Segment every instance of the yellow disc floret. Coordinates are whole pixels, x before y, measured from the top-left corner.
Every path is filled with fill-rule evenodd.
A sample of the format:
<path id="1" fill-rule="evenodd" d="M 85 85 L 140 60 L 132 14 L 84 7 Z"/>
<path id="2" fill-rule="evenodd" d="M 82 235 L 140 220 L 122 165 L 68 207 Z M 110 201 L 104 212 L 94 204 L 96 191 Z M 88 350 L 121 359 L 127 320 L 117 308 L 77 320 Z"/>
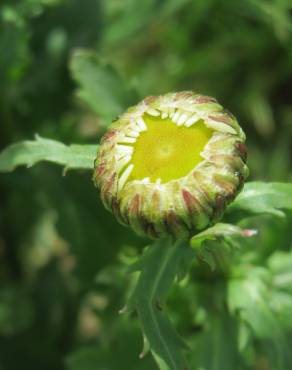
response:
<path id="1" fill-rule="evenodd" d="M 152 183 L 159 180 L 163 183 L 186 176 L 193 168 L 203 160 L 201 152 L 212 135 L 212 130 L 206 127 L 203 120 L 190 127 L 178 126 L 169 118 L 164 120 L 160 117 L 155 117 L 145 114 L 143 118 L 148 130 L 141 133 L 135 144 L 131 162 L 134 166 L 132 173 L 128 180 L 140 180 L 144 178 L 149 178 Z"/>

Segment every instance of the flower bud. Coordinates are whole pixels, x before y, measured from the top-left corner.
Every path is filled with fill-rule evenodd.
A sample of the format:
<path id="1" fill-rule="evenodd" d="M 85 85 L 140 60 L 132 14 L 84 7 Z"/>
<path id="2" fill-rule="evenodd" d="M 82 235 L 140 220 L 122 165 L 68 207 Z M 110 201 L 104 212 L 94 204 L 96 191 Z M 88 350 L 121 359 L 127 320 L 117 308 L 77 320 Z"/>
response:
<path id="1" fill-rule="evenodd" d="M 129 109 L 114 121 L 103 137 L 95 164 L 94 181 L 101 193 L 101 198 L 106 208 L 110 210 L 122 224 L 129 226 L 139 234 L 155 238 L 172 235 L 176 238 L 186 237 L 203 229 L 219 220 L 229 202 L 233 200 L 242 187 L 248 173 L 246 162 L 245 136 L 235 117 L 225 110 L 214 98 L 200 95 L 188 91 L 157 96 L 151 96 Z"/>

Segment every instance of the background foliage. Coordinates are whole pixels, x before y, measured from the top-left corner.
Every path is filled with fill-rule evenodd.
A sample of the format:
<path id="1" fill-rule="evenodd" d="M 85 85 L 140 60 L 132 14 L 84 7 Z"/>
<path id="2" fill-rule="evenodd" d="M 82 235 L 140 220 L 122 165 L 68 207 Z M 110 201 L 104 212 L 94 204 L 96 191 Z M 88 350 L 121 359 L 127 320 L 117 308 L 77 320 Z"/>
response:
<path id="1" fill-rule="evenodd" d="M 35 134 L 41 135 L 34 144 L 48 149 L 38 154 L 45 157 L 55 142 L 85 144 L 90 155 L 73 167 L 90 167 L 89 160 L 109 122 L 127 106 L 150 94 L 158 94 L 173 90 L 191 89 L 217 97 L 220 102 L 237 116 L 247 134 L 251 180 L 291 182 L 292 176 L 292 91 L 292 5 L 290 0 L 248 0 L 240 2 L 228 0 L 105 0 L 2 0 L 0 6 L 0 148 L 21 140 L 33 140 Z M 70 151 L 79 159 L 78 147 L 61 146 L 66 173 L 59 167 L 41 163 L 28 170 L 21 168 L 10 174 L 0 174 L 0 370 L 32 369 L 65 370 L 156 370 L 152 357 L 138 358 L 143 346 L 138 320 L 118 315 L 136 278 L 126 272 L 126 267 L 137 258 L 146 242 L 121 226 L 103 209 L 87 171 L 70 171 Z M 248 239 L 232 239 L 232 263 L 224 260 L 219 267 L 215 241 L 210 241 L 202 259 L 198 258 L 188 277 L 172 288 L 168 302 L 168 309 L 171 318 L 192 349 L 187 355 L 194 370 L 287 370 L 291 369 L 292 318 L 291 186 L 279 184 L 260 188 L 256 204 L 243 195 L 227 212 L 224 221 L 259 230 L 258 236 Z M 13 163 L 1 160 L 0 171 L 8 171 L 24 160 L 16 154 Z M 212 271 L 208 264 L 217 266 Z M 41 143 L 43 137 L 51 139 Z"/>

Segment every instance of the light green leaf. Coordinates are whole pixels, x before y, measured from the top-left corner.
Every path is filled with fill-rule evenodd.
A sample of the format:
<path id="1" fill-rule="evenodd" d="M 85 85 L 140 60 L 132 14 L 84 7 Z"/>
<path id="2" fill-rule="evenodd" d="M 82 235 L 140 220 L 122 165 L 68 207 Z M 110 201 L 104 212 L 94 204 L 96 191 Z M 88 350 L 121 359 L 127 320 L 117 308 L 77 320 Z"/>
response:
<path id="1" fill-rule="evenodd" d="M 283 292 L 279 291 L 273 291 L 272 294 L 270 302 L 271 307 L 276 317 L 278 317 L 280 323 L 283 328 L 283 330 L 287 330 L 287 331 L 292 329 L 292 314 L 291 316 L 292 308 L 292 294 L 290 293 Z"/>
<path id="2" fill-rule="evenodd" d="M 292 210 L 292 184 L 286 183 L 273 183 L 255 182 L 251 182 L 246 184 L 243 190 L 232 204 L 228 208 L 228 212 L 237 211 L 242 211 L 254 214 L 260 214 L 267 213 L 282 217 L 286 214 L 281 210 Z"/>
<path id="3" fill-rule="evenodd" d="M 119 115 L 129 106 L 137 102 L 138 99 L 135 93 L 127 87 L 129 83 L 124 82 L 117 72 L 113 67 L 102 62 L 96 53 L 86 50 L 81 50 L 81 49 L 74 52 L 70 62 L 70 68 L 73 77 L 79 86 L 77 93 L 78 97 L 87 104 L 90 109 L 98 115 L 99 115 L 103 122 L 109 124 L 113 119 Z"/>
<path id="4" fill-rule="evenodd" d="M 287 355 L 287 349 L 283 327 L 279 315 L 281 304 L 276 307 L 275 302 L 277 298 L 272 290 L 272 276 L 268 269 L 261 267 L 246 265 L 242 265 L 241 268 L 236 267 L 234 270 L 234 276 L 228 281 L 227 300 L 229 309 L 232 315 L 236 316 L 238 320 L 250 328 L 252 336 L 257 338 L 263 342 L 269 340 L 273 345 L 275 362 L 277 362 L 277 369 L 285 370 L 285 359 Z M 281 313 L 287 312 L 287 308 L 291 303 L 285 299 L 285 308 Z M 239 345 L 241 339 L 239 334 Z"/>
<path id="5" fill-rule="evenodd" d="M 266 304 L 268 297 L 266 290 L 266 286 L 261 282 L 252 280 L 236 281 L 234 280 L 229 283 L 229 308 L 234 311 L 238 310 L 239 313 L 242 320 L 248 323 L 252 328 L 257 337 L 262 338 L 267 338 L 274 336 L 279 337 L 279 330 L 277 321 L 274 316 L 273 313 Z"/>
<path id="6" fill-rule="evenodd" d="M 46 161 L 58 164 L 64 166 L 65 170 L 70 169 L 93 169 L 94 161 L 98 147 L 98 145 L 74 145 L 66 146 L 65 144 L 49 139 L 42 138 L 36 134 L 35 141 L 25 141 L 13 144 L 5 149 L 0 153 L 0 172 L 9 172 L 14 170 L 18 166 L 23 166 L 30 167 L 41 161 Z"/>
<path id="7" fill-rule="evenodd" d="M 238 329 L 238 341 L 237 339 L 238 350 L 243 353 L 250 343 L 252 338 L 251 330 L 249 326 L 244 322 L 242 321 L 243 322 L 239 322 Z"/>
<path id="8" fill-rule="evenodd" d="M 241 229 L 240 227 L 234 225 L 222 223 L 217 223 L 217 224 L 199 233 L 192 237 L 191 242 L 191 246 L 195 248 L 201 247 L 202 243 L 207 240 L 215 240 L 219 238 L 229 237 L 233 236 L 248 237 L 254 236 L 257 233 L 256 230 L 245 229 Z"/>
<path id="9" fill-rule="evenodd" d="M 290 292 L 292 295 L 292 252 L 277 251 L 270 256 L 268 263 L 269 268 L 273 275 L 273 283 L 276 288 L 279 289 Z"/>
<path id="10" fill-rule="evenodd" d="M 253 236 L 257 233 L 256 230 L 246 229 L 242 229 L 239 227 L 234 225 L 222 223 L 217 223 L 217 224 L 193 236 L 190 242 L 192 246 L 198 254 L 198 258 L 208 264 L 213 271 L 217 267 L 221 270 L 226 272 L 229 270 L 230 258 L 230 252 L 234 250 L 237 246 L 235 243 L 235 237 L 249 237 Z"/>

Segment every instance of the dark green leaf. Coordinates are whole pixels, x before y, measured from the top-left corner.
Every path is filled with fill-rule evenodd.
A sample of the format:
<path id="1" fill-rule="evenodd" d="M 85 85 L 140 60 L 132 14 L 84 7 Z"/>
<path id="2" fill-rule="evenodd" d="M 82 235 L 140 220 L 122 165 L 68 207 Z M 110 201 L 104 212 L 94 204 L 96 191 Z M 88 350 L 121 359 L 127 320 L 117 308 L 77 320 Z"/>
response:
<path id="1" fill-rule="evenodd" d="M 236 349 L 236 327 L 234 323 L 225 312 L 221 312 L 221 314 L 216 317 L 208 317 L 208 325 L 194 338 L 194 342 L 192 344 L 195 350 L 191 355 L 192 369 L 221 370 L 231 370 L 238 369 L 241 361 L 240 357 Z"/>
<path id="2" fill-rule="evenodd" d="M 112 329 L 114 332 L 109 334 L 110 338 L 102 343 L 96 342 L 93 344 L 80 347 L 73 352 L 69 354 L 66 360 L 67 365 L 66 370 L 120 370 L 124 368 L 135 370 L 147 370 L 155 368 L 154 360 L 150 357 L 141 360 L 137 354 L 141 345 L 141 340 L 138 325 L 129 325 L 119 317 L 116 317 L 117 321 Z"/>
<path id="3" fill-rule="evenodd" d="M 187 368 L 182 350 L 188 348 L 174 330 L 170 321 L 164 314 L 162 304 L 166 294 L 175 278 L 181 271 L 181 261 L 185 259 L 185 255 L 190 256 L 189 252 L 189 248 L 186 243 L 180 241 L 171 246 L 170 240 L 159 240 L 148 248 L 139 268 L 141 271 L 136 287 L 128 302 L 127 308 L 137 310 L 142 326 L 144 334 L 149 342 L 150 349 L 161 370 L 186 370 Z"/>

